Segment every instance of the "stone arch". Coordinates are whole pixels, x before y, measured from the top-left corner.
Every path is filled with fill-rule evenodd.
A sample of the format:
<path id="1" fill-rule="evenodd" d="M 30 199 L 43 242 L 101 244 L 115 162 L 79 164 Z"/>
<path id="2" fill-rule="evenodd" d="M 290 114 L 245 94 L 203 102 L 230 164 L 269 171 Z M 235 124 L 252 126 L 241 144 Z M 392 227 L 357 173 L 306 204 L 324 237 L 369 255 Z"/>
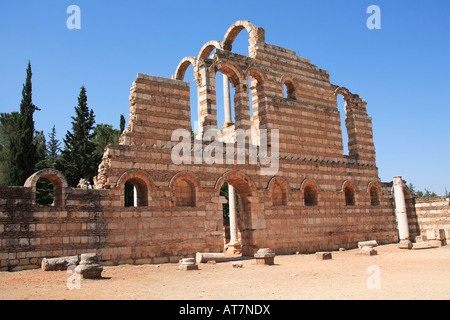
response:
<path id="1" fill-rule="evenodd" d="M 284 98 L 285 91 L 284 86 L 286 86 L 286 91 L 287 99 L 291 99 L 295 100 L 297 96 L 297 84 L 293 77 L 289 75 L 285 75 L 281 78 L 280 85 L 281 83 L 281 88 Z"/>
<path id="2" fill-rule="evenodd" d="M 372 206 L 376 206 L 380 205 L 381 199 L 382 190 L 381 187 L 378 182 L 374 181 L 373 181 L 368 184 L 367 191 L 369 194 L 370 199 L 370 203 Z"/>
<path id="3" fill-rule="evenodd" d="M 54 189 L 54 200 L 52 206 L 58 207 L 65 205 L 65 198 L 66 190 L 68 187 L 67 181 L 63 174 L 59 171 L 55 169 L 47 168 L 36 172 L 29 177 L 24 183 L 24 187 L 28 187 L 32 189 L 32 204 L 35 205 L 36 203 L 36 186 L 39 179 L 42 178 L 48 179 L 53 185 Z"/>
<path id="4" fill-rule="evenodd" d="M 245 72 L 245 77 L 253 77 L 258 81 L 258 85 L 262 85 L 263 84 L 267 81 L 267 77 L 265 73 L 259 68 L 255 66 L 250 66 L 252 67 L 247 68 Z"/>
<path id="5" fill-rule="evenodd" d="M 239 200 L 239 205 L 237 209 L 237 219 L 238 231 L 240 229 L 242 253 L 244 255 L 253 255 L 259 246 L 258 241 L 255 236 L 258 232 L 259 229 L 265 229 L 264 211 L 261 207 L 261 204 L 255 204 L 259 201 L 256 196 L 257 190 L 254 181 L 247 175 L 239 171 L 227 171 L 217 180 L 215 186 L 216 194 L 220 199 L 220 192 L 221 186 L 225 183 L 232 185 L 237 192 Z"/>
<path id="6" fill-rule="evenodd" d="M 246 20 L 239 20 L 234 23 L 229 27 L 224 36 L 222 43 L 224 50 L 231 51 L 232 49 L 232 45 L 238 34 L 244 29 L 246 29 L 249 35 L 249 43 L 252 44 L 256 43 L 256 41 L 260 41 L 265 42 L 265 34 L 264 29 L 256 27 L 255 25 L 250 22 Z"/>
<path id="7" fill-rule="evenodd" d="M 238 65 L 232 61 L 227 59 L 221 59 L 215 62 L 210 68 L 210 77 L 214 79 L 216 72 L 220 72 L 224 74 L 228 77 L 231 84 L 236 87 L 240 84 L 245 84 L 245 80 L 244 73 Z"/>
<path id="8" fill-rule="evenodd" d="M 212 40 L 205 43 L 200 50 L 198 56 L 197 55 L 197 60 L 208 58 L 213 50 L 216 49 L 222 49 L 222 45 L 219 41 L 215 40 Z"/>
<path id="9" fill-rule="evenodd" d="M 289 195 L 290 187 L 288 182 L 282 177 L 274 177 L 272 178 L 271 178 L 268 185 L 269 195 L 269 196 L 272 200 L 272 204 L 275 206 L 280 206 L 287 205 L 289 200 Z"/>
<path id="10" fill-rule="evenodd" d="M 345 205 L 349 206 L 353 206 L 356 205 L 356 188 L 353 182 L 349 180 L 345 180 L 342 186 L 342 192 L 344 193 Z"/>
<path id="11" fill-rule="evenodd" d="M 177 67 L 174 75 L 173 78 L 177 80 L 184 80 L 185 73 L 190 64 L 191 65 L 195 68 L 194 69 L 196 68 L 197 60 L 195 57 L 189 56 L 184 58 L 180 61 L 180 62 Z"/>
<path id="12" fill-rule="evenodd" d="M 173 176 L 169 183 L 169 187 L 172 191 L 172 201 L 174 206 L 183 207 L 195 207 L 197 203 L 197 199 L 200 189 L 200 185 L 196 177 L 192 173 L 186 172 L 179 172 Z"/>
<path id="13" fill-rule="evenodd" d="M 153 181 L 147 172 L 137 169 L 132 169 L 124 172 L 119 178 L 115 188 L 120 188 L 120 197 L 121 203 L 125 205 L 125 185 L 127 182 L 131 183 L 134 187 L 134 206 L 148 206 L 151 200 L 150 190 L 154 189 L 154 185 Z"/>
<path id="14" fill-rule="evenodd" d="M 317 206 L 319 202 L 319 192 L 320 190 L 315 180 L 313 179 L 305 179 L 302 183 L 300 189 L 303 193 L 304 201 L 304 205 L 307 206 Z"/>

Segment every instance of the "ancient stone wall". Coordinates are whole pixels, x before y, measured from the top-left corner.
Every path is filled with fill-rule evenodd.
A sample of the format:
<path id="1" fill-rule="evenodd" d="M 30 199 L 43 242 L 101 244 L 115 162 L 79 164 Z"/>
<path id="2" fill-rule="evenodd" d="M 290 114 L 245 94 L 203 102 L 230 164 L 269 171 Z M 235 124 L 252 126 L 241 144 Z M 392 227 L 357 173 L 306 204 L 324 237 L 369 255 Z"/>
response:
<path id="1" fill-rule="evenodd" d="M 417 223 L 420 230 L 420 234 L 425 235 L 427 234 L 427 230 L 436 229 L 441 229 L 445 230 L 446 239 L 450 239 L 450 199 L 443 197 L 433 197 L 431 198 L 415 198 L 415 211 L 417 219 Z"/>
<path id="2" fill-rule="evenodd" d="M 61 174 L 55 171 L 43 171 L 31 177 L 23 187 L 4 187 L 0 188 L 1 268 L 6 269 L 39 265 L 41 258 L 92 252 L 98 252 L 102 264 L 176 262 L 183 257 L 192 257 L 197 252 L 222 252 L 224 248 L 224 227 L 222 206 L 227 200 L 219 194 L 223 182 L 232 185 L 238 193 L 237 224 L 243 254 L 253 254 L 260 248 L 270 248 L 277 253 L 311 252 L 356 247 L 358 241 L 375 240 L 381 244 L 399 241 L 391 189 L 379 180 L 372 135 L 372 122 L 366 111 L 366 102 L 348 89 L 330 84 L 328 72 L 317 67 L 291 50 L 265 43 L 265 31 L 246 21 L 238 21 L 227 30 L 223 41 L 208 41 L 196 57 L 183 57 L 171 80 L 139 73 L 130 90 L 130 115 L 128 125 L 117 145 L 107 145 L 96 179 L 95 189 L 68 188 Z M 235 89 L 234 100 L 235 119 L 217 128 L 216 72 L 223 73 Z M 197 85 L 200 125 L 197 137 L 191 136 L 190 85 L 183 80 L 187 67 L 192 64 Z M 204 138 L 210 129 L 227 133 L 226 138 L 215 144 L 232 151 L 232 161 L 210 162 L 204 153 L 212 144 Z M 35 183 L 40 177 L 47 178 L 55 185 L 55 202 L 51 208 L 34 204 Z M 249 36 L 249 57 L 230 52 L 236 34 L 245 29 Z M 244 161 L 240 162 L 238 131 L 253 129 L 244 145 Z M 345 124 L 341 124 L 336 95 L 344 96 L 346 119 Z M 131 183 L 134 189 L 134 206 L 126 206 L 126 183 Z M 349 154 L 343 154 L 342 125 L 348 130 Z M 269 164 L 260 157 L 250 160 L 253 152 L 260 156 L 266 144 L 271 160 Z M 175 161 L 180 141 L 189 142 L 189 148 L 181 150 L 181 161 Z M 176 130 L 187 132 L 187 136 L 173 135 Z M 250 89 L 252 93 L 253 114 L 250 113 Z M 278 143 L 270 138 L 278 131 Z M 262 171 L 275 164 L 272 172 Z M 266 131 L 269 143 L 263 140 Z"/>

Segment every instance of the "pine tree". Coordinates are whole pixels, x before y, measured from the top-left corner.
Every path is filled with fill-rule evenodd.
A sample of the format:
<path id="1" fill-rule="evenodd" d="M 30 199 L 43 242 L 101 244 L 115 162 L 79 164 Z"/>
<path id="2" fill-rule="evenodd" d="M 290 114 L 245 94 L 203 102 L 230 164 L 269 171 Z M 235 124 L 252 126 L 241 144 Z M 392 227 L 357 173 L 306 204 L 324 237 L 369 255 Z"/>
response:
<path id="1" fill-rule="evenodd" d="M 35 111 L 39 110 L 32 102 L 32 84 L 31 80 L 32 76 L 31 65 L 29 61 L 27 69 L 27 76 L 22 92 L 22 100 L 20 106 L 20 112 L 17 123 L 16 133 L 10 136 L 8 164 L 9 170 L 8 185 L 22 185 L 25 181 L 34 171 L 35 166 L 38 160 L 37 157 L 37 147 L 35 141 L 35 132 L 33 116 Z"/>
<path id="2" fill-rule="evenodd" d="M 49 135 L 49 141 L 47 144 L 47 158 L 49 165 L 49 167 L 54 168 L 59 155 L 59 148 L 61 143 L 56 137 L 56 132 L 55 125 L 54 125 L 50 134 Z"/>
<path id="3" fill-rule="evenodd" d="M 122 133 L 125 129 L 125 118 L 123 114 L 121 114 L 120 119 L 120 134 L 122 134 Z"/>
<path id="4" fill-rule="evenodd" d="M 63 172 L 70 186 L 76 187 L 81 178 L 88 180 L 92 183 L 93 179 L 97 172 L 98 164 L 100 160 L 95 151 L 97 145 L 93 142 L 95 118 L 93 110 L 87 106 L 87 100 L 86 89 L 82 85 L 78 99 L 78 105 L 75 109 L 76 116 L 72 118 L 72 132 L 68 131 L 63 141 L 65 145 L 64 149 L 61 153 L 60 158 L 57 162 L 57 169 Z"/>

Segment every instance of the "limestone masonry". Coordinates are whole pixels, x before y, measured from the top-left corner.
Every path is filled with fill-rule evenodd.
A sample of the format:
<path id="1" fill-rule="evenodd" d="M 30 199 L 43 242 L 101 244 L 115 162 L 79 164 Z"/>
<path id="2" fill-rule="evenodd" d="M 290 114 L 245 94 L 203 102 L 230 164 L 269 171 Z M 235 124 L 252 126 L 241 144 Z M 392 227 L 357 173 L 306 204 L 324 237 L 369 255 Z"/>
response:
<path id="1" fill-rule="evenodd" d="M 416 210 L 413 199 L 400 178 L 388 183 L 380 182 L 372 133 L 372 120 L 367 113 L 365 100 L 345 88 L 330 83 L 329 73 L 313 65 L 310 60 L 297 56 L 294 51 L 265 43 L 265 30 L 246 21 L 237 21 L 227 31 L 222 41 L 208 41 L 196 56 L 182 58 L 171 80 L 139 73 L 130 90 L 130 110 L 128 126 L 121 135 L 119 144 L 106 146 L 94 188 L 70 188 L 62 174 L 54 169 L 44 169 L 31 176 L 23 187 L 0 187 L 0 271 L 39 267 L 43 258 L 74 256 L 87 253 L 96 253 L 101 265 L 179 262 L 181 258 L 192 258 L 199 252 L 221 253 L 231 248 L 251 257 L 262 248 L 268 248 L 277 254 L 324 252 L 345 248 L 355 248 L 360 241 L 376 240 L 378 244 L 394 243 L 404 239 L 411 240 L 428 229 L 449 229 L 449 202 L 441 198 L 435 213 L 423 202 L 419 202 L 420 211 Z M 202 138 L 209 129 L 221 130 L 224 137 L 223 146 L 234 148 L 241 142 L 235 135 L 239 129 L 249 132 L 244 163 L 198 163 L 194 160 L 196 148 L 190 149 L 185 162 L 178 164 L 172 160 L 172 150 L 180 141 L 172 141 L 172 133 L 179 128 L 191 132 L 191 112 L 189 83 L 182 80 L 191 64 L 197 85 L 199 126 L 197 136 L 188 138 L 203 150 L 211 143 Z M 269 154 L 274 154 L 277 146 L 277 172 L 272 175 L 260 174 L 267 163 L 249 161 L 251 150 L 261 151 L 261 145 L 267 145 Z M 41 178 L 49 179 L 54 185 L 55 195 L 52 207 L 35 204 L 36 183 Z M 227 201 L 219 192 L 225 182 L 238 193 L 238 201 L 230 206 L 230 234 L 225 232 L 222 207 Z M 221 128 L 217 127 L 216 75 L 219 71 L 224 76 L 225 122 Z M 233 42 L 240 30 L 249 34 L 249 57 L 232 53 Z M 341 123 L 337 103 L 337 95 L 342 95 L 345 101 L 345 123 Z M 132 184 L 134 192 L 131 206 L 126 206 L 126 182 Z M 342 128 L 345 124 L 347 130 L 349 155 L 344 155 Z M 278 132 L 278 144 L 270 140 L 271 132 Z M 230 98 L 234 103 L 234 121 L 230 116 Z M 235 96 L 228 96 L 229 85 L 234 86 Z M 267 132 L 268 142 L 263 141 L 262 132 Z M 438 214 L 442 219 L 426 218 Z"/>

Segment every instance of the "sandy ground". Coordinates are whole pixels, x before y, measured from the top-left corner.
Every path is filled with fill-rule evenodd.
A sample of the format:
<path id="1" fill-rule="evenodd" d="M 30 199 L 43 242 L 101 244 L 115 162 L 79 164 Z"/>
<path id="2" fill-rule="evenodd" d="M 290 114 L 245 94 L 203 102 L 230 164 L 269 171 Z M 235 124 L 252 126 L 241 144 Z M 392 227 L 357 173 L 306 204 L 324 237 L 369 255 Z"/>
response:
<path id="1" fill-rule="evenodd" d="M 102 279 L 96 280 L 81 279 L 79 283 L 72 281 L 73 271 L 62 271 L 44 272 L 39 269 L 14 272 L 0 272 L 0 300 L 37 300 L 46 299 L 89 300 L 100 299 L 104 300 L 135 299 L 160 300 L 268 300 L 347 299 L 390 299 L 450 300 L 450 246 L 418 250 L 399 250 L 396 245 L 377 246 L 378 256 L 359 256 L 359 249 L 333 252 L 333 260 L 316 260 L 315 255 L 280 255 L 275 257 L 275 265 L 271 266 L 257 265 L 253 258 L 242 259 L 243 268 L 232 268 L 232 261 L 210 264 L 200 264 L 198 271 L 178 271 L 178 264 L 144 265 L 124 265 L 104 268 Z"/>

